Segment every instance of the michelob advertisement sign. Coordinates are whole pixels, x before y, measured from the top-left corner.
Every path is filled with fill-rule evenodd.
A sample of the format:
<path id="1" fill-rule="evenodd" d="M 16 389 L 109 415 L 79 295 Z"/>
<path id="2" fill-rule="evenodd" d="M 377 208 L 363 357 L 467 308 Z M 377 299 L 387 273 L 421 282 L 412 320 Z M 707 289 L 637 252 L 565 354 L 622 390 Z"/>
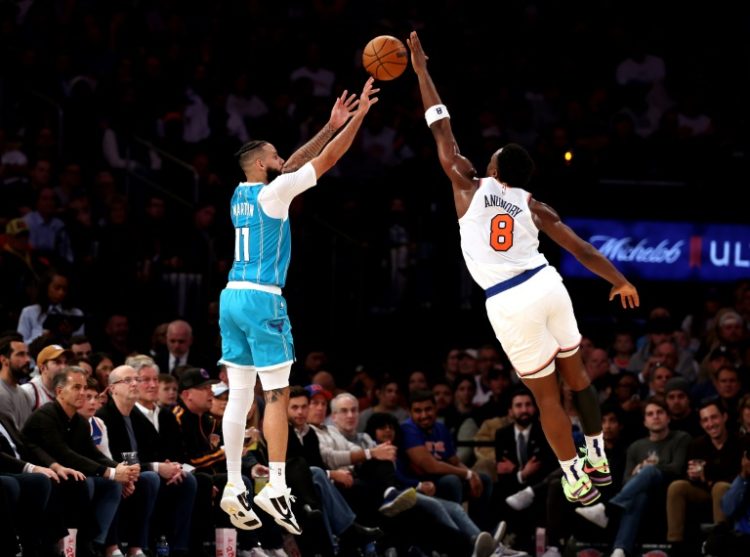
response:
<path id="1" fill-rule="evenodd" d="M 624 221 L 571 218 L 564 220 L 578 235 L 589 242 L 613 262 L 626 276 L 654 280 L 732 281 L 750 278 L 750 225 L 707 223 L 691 223 L 648 221 Z M 595 276 L 563 249 L 560 271 L 563 276 L 573 278 L 591 278 Z"/>

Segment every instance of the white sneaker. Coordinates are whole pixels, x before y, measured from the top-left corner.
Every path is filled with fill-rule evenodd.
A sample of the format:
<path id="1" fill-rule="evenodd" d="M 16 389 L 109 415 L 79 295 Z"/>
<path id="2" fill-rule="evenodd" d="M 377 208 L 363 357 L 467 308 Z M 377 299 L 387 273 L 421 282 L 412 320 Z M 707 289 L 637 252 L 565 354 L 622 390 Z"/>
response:
<path id="1" fill-rule="evenodd" d="M 530 557 L 528 553 L 524 551 L 514 549 L 499 543 L 496 548 L 492 556 L 495 557 Z"/>
<path id="2" fill-rule="evenodd" d="M 505 521 L 500 521 L 494 532 L 493 537 L 496 545 L 501 544 L 504 537 L 507 529 L 507 525 Z"/>
<path id="3" fill-rule="evenodd" d="M 231 483 L 227 482 L 224 489 L 220 503 L 220 508 L 230 516 L 230 521 L 235 527 L 245 530 L 254 530 L 261 527 L 262 523 L 251 507 L 247 491 L 243 485 L 241 489 Z"/>
<path id="4" fill-rule="evenodd" d="M 606 513 L 605 507 L 603 503 L 598 503 L 589 507 L 576 507 L 575 512 L 601 528 L 606 528 L 609 522 L 609 519 Z"/>
<path id="5" fill-rule="evenodd" d="M 623 549 L 619 548 L 616 548 L 611 555 L 611 557 L 626 557 L 626 555 Z"/>
<path id="6" fill-rule="evenodd" d="M 492 535 L 485 531 L 481 531 L 476 537 L 473 550 L 472 557 L 490 557 L 497 546 Z"/>
<path id="7" fill-rule="evenodd" d="M 505 501 L 512 509 L 519 511 L 527 508 L 532 505 L 535 496 L 532 487 L 527 487 L 506 498 Z"/>
<path id="8" fill-rule="evenodd" d="M 302 531 L 298 524 L 291 508 L 291 503 L 293 499 L 290 488 L 286 488 L 282 490 L 278 490 L 269 482 L 254 498 L 254 503 L 275 519 L 275 522 L 292 534 L 299 535 Z"/>

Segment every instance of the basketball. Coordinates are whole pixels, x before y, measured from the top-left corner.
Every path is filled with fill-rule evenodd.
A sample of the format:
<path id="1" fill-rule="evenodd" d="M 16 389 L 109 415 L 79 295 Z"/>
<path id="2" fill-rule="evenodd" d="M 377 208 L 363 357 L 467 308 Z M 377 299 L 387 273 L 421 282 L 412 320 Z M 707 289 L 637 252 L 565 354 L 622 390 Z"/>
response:
<path id="1" fill-rule="evenodd" d="M 404 71 L 408 62 L 408 53 L 404 44 L 398 38 L 388 35 L 382 35 L 374 38 L 365 46 L 362 57 L 363 66 L 367 72 L 377 80 L 384 81 L 392 80 L 400 76 Z"/>

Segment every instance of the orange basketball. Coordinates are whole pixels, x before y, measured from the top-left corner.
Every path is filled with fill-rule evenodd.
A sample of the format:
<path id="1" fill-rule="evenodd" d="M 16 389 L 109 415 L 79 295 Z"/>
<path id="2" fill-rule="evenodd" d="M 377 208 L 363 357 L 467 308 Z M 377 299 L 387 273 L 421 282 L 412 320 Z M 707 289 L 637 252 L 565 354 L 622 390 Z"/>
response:
<path id="1" fill-rule="evenodd" d="M 362 59 L 365 70 L 377 80 L 385 81 L 395 79 L 403 73 L 408 63 L 408 53 L 406 47 L 400 40 L 395 37 L 387 35 L 382 35 L 374 38 L 365 46 Z"/>

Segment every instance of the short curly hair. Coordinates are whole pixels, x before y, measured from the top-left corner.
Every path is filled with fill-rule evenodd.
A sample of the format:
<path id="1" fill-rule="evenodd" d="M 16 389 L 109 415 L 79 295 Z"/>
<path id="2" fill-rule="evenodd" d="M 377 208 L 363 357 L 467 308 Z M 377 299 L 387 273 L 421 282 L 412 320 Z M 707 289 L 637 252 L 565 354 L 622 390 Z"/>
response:
<path id="1" fill-rule="evenodd" d="M 534 171 L 535 165 L 529 153 L 521 146 L 514 143 L 510 143 L 502 148 L 496 156 L 496 163 L 499 181 L 507 184 L 512 187 L 522 188 L 526 188 Z"/>

